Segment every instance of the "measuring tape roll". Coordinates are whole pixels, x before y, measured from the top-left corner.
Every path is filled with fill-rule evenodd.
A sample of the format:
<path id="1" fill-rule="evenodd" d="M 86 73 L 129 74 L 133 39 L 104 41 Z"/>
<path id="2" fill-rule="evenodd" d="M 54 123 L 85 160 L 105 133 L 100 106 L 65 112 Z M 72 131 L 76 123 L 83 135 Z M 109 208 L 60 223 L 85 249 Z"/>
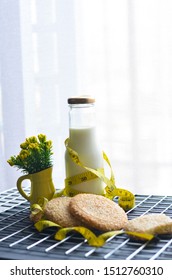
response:
<path id="1" fill-rule="evenodd" d="M 85 173 L 79 174 L 72 177 L 68 178 L 65 179 L 65 187 L 64 192 L 63 190 L 64 195 L 73 196 L 81 192 L 78 191 L 73 188 L 72 187 L 77 184 L 82 183 L 84 179 L 84 181 L 91 180 L 95 178 L 99 178 L 106 184 L 105 191 L 104 196 L 110 199 L 112 199 L 116 196 L 120 197 L 119 198 L 118 202 L 121 207 L 126 211 L 134 207 L 135 202 L 135 198 L 133 194 L 127 190 L 123 189 L 117 188 L 115 184 L 115 179 L 113 171 L 109 160 L 106 154 L 103 151 L 103 158 L 109 166 L 110 167 L 111 175 L 109 180 L 105 175 L 103 169 L 94 169 L 86 166 L 80 161 L 78 153 L 69 147 L 69 139 L 68 137 L 65 141 L 65 145 L 68 152 L 73 162 L 78 165 L 85 169 L 86 171 Z"/>

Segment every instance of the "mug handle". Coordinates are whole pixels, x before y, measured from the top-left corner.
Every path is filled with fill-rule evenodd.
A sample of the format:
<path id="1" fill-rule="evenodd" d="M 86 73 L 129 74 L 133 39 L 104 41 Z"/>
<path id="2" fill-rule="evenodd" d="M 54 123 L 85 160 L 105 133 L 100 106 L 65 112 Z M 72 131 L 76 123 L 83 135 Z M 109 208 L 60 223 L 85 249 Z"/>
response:
<path id="1" fill-rule="evenodd" d="M 30 195 L 29 195 L 23 190 L 22 185 L 22 181 L 23 181 L 27 179 L 32 180 L 30 178 L 30 174 L 26 175 L 24 175 L 18 178 L 17 183 L 17 187 L 19 192 L 26 200 L 30 201 Z"/>

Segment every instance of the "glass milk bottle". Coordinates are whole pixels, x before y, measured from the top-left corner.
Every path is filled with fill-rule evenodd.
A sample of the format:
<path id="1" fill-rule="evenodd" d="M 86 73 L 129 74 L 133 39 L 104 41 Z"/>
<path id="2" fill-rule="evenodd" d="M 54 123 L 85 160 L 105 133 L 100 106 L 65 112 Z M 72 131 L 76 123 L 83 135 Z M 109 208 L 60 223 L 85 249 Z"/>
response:
<path id="1" fill-rule="evenodd" d="M 80 161 L 82 162 L 84 166 L 95 169 L 101 168 L 103 171 L 103 157 L 102 152 L 99 146 L 98 141 L 96 134 L 95 106 L 95 99 L 91 97 L 85 96 L 80 97 L 72 97 L 68 99 L 69 109 L 69 147 L 76 151 L 78 153 Z M 103 194 L 105 185 L 102 180 L 97 177 L 90 180 L 81 182 L 82 181 L 77 182 L 78 175 L 87 172 L 87 170 L 73 162 L 67 150 L 66 149 L 65 156 L 66 178 L 74 178 L 77 179 L 72 181 L 77 184 L 71 185 L 71 188 L 81 192 L 85 192 L 99 194 Z"/>

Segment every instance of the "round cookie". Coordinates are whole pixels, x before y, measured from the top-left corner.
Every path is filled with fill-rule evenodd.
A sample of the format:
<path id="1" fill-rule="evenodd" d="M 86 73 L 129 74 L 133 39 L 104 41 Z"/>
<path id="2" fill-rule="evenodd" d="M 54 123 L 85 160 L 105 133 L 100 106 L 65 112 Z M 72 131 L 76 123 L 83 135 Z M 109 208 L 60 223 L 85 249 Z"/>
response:
<path id="1" fill-rule="evenodd" d="M 75 218 L 69 211 L 69 204 L 72 198 L 70 197 L 57 197 L 59 198 L 55 198 L 47 202 L 47 203 L 44 210 L 45 217 L 49 220 L 58 224 L 63 227 L 69 227 L 78 226 L 82 224 L 82 223 Z"/>
<path id="2" fill-rule="evenodd" d="M 118 230 L 124 227 L 128 221 L 127 215 L 126 214 L 122 208 L 117 204 L 109 199 L 99 195 L 93 194 L 78 194 L 72 198 L 69 205 L 69 209 L 72 214 L 78 219 L 88 226 L 102 231 Z"/>

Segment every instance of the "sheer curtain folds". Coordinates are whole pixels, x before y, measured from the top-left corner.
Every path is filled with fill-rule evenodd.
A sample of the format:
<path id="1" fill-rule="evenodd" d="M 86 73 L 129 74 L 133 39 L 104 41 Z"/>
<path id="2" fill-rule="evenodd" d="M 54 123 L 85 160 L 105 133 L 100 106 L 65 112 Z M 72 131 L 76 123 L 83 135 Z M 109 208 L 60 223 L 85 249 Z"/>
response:
<path id="1" fill-rule="evenodd" d="M 54 164 L 53 177 L 57 188 L 63 187 L 64 173 L 64 141 L 68 134 L 68 117 L 67 98 L 73 95 L 88 94 L 93 94 L 97 102 L 97 118 L 99 138 L 103 149 L 109 156 L 116 178 L 116 184 L 120 187 L 128 188 L 135 193 L 172 194 L 172 124 L 172 82 L 171 78 L 172 70 L 172 2 L 168 0 L 130 0 L 80 0 L 0 0 L 0 173 L 0 190 L 8 189 L 15 186 L 16 179 L 22 174 L 9 166 L 6 161 L 11 155 L 18 153 L 20 144 L 26 137 L 40 133 L 45 133 L 49 139 L 53 139 L 54 153 Z"/>

